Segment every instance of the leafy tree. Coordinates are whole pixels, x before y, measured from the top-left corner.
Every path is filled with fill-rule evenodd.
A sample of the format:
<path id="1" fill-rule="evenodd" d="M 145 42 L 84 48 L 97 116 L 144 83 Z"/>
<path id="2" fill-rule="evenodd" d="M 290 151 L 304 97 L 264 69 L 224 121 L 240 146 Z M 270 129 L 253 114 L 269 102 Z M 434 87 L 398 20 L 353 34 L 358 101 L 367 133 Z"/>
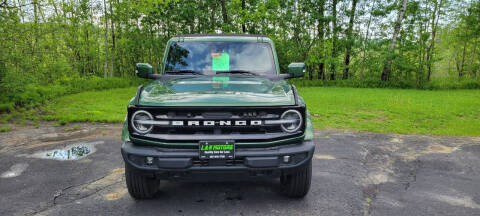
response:
<path id="1" fill-rule="evenodd" d="M 421 88 L 438 79 L 467 82 L 478 80 L 480 73 L 479 43 L 480 37 L 480 0 L 375 0 L 369 1 L 347 0 L 150 0 L 143 1 L 123 0 L 106 0 L 102 1 L 82 0 L 71 1 L 59 0 L 0 0 L 0 90 L 8 95 L 8 101 L 27 91 L 26 86 L 50 86 L 67 79 L 102 77 L 134 77 L 134 65 L 138 62 L 149 62 L 157 73 L 161 67 L 166 41 L 175 35 L 203 33 L 232 33 L 265 34 L 274 40 L 283 73 L 290 62 L 303 61 L 307 64 L 308 79 L 333 80 L 338 79 L 337 73 L 343 72 L 341 78 L 355 82 L 374 83 L 384 79 L 385 85 L 406 83 Z"/>

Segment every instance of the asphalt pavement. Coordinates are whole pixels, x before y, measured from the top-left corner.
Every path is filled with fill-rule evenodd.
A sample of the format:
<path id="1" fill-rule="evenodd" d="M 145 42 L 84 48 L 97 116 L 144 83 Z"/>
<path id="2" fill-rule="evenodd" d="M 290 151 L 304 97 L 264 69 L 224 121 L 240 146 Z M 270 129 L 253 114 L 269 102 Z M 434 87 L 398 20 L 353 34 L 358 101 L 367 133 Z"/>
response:
<path id="1" fill-rule="evenodd" d="M 124 166 L 120 152 L 119 125 L 95 125 L 81 124 L 80 129 L 69 132 L 55 127 L 27 128 L 0 134 L 0 215 L 343 215 L 480 215 L 480 138 L 458 137 L 441 137 L 366 133 L 343 131 L 315 131 L 316 151 L 313 161 L 313 172 L 311 190 L 304 199 L 288 199 L 280 193 L 278 180 L 263 180 L 243 182 L 162 182 L 159 193 L 152 200 L 135 200 L 129 196 L 125 185 Z"/>

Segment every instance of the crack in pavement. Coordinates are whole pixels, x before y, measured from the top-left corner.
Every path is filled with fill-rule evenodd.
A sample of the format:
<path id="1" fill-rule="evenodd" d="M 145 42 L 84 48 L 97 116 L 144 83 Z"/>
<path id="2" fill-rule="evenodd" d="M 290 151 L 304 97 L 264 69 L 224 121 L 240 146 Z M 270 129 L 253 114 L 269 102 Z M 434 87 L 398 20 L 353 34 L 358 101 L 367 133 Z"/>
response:
<path id="1" fill-rule="evenodd" d="M 438 142 L 437 138 L 423 137 L 424 139 L 409 135 L 394 135 L 389 141 L 377 142 L 370 142 L 370 138 L 365 142 L 357 142 L 360 153 L 363 156 L 361 160 L 361 165 L 366 171 L 365 177 L 360 177 L 360 183 L 364 199 L 364 207 L 363 212 L 365 216 L 372 215 L 374 205 L 379 199 L 378 195 L 383 188 L 391 188 L 400 184 L 405 191 L 408 191 L 411 186 L 417 182 L 417 173 L 424 163 L 419 159 L 421 156 L 428 157 L 437 157 L 454 153 L 466 146 L 476 146 L 479 144 L 477 139 L 461 138 L 450 138 L 454 141 L 444 140 Z M 446 200 L 458 206 L 461 204 L 465 206 L 478 206 L 472 201 L 457 201 L 453 202 L 455 196 L 444 196 Z M 384 198 L 380 198 L 382 202 L 385 202 Z M 415 190 L 410 193 L 416 193 Z"/>
<path id="2" fill-rule="evenodd" d="M 67 204 L 86 198 L 90 197 L 102 191 L 115 185 L 120 184 L 124 182 L 124 169 L 122 168 L 115 169 L 109 174 L 82 184 L 72 185 L 68 186 L 56 191 L 53 196 L 52 201 L 46 206 L 40 209 L 30 213 L 25 214 L 27 215 L 38 215 L 58 206 Z M 56 201 L 61 198 L 63 198 L 64 202 L 58 202 Z M 67 198 L 63 197 L 67 196 Z M 74 191 L 71 193 L 69 192 Z"/>
<path id="3" fill-rule="evenodd" d="M 371 146 L 366 143 L 359 143 L 362 150 L 361 155 L 362 153 L 363 157 L 360 161 L 361 165 L 366 171 L 365 176 L 361 177 L 360 183 L 364 199 L 363 207 L 363 215 L 368 216 L 372 213 L 373 209 L 372 204 L 376 201 L 377 195 L 380 191 L 381 185 L 388 182 L 396 182 L 397 178 L 394 176 L 395 172 L 394 169 L 395 163 L 399 158 L 391 152 L 384 148 L 384 146 Z"/>
<path id="4" fill-rule="evenodd" d="M 63 214 L 67 212 L 76 212 L 82 214 L 87 214 L 83 208 L 95 208 L 101 214 L 124 211 L 143 213 L 170 207 L 180 207 L 185 214 L 195 210 L 196 205 L 215 205 L 219 198 L 229 205 L 216 205 L 214 209 L 196 213 L 201 214 L 223 211 L 240 212 L 245 211 L 247 215 L 256 214 L 241 208 L 247 205 L 257 207 L 264 214 L 285 214 L 293 215 L 314 214 L 331 215 L 335 213 L 345 215 L 410 215 L 433 214 L 444 212 L 452 215 L 456 212 L 472 212 L 480 209 L 480 199 L 474 183 L 479 177 L 478 161 L 480 150 L 480 141 L 471 141 L 467 138 L 434 138 L 410 135 L 375 134 L 363 133 L 353 134 L 327 133 L 331 138 L 317 143 L 318 148 L 315 153 L 313 181 L 314 189 L 309 195 L 309 199 L 294 203 L 279 197 L 266 187 L 245 188 L 241 185 L 226 184 L 221 189 L 208 185 L 206 187 L 193 185 L 193 192 L 178 185 L 167 186 L 162 202 L 143 202 L 139 209 L 132 199 L 119 199 L 128 194 L 124 182 L 124 169 L 114 169 L 120 166 L 121 157 L 111 152 L 111 148 L 118 148 L 117 141 L 105 141 L 109 148 L 100 149 L 109 153 L 78 162 L 71 162 L 60 169 L 76 169 L 79 173 L 96 174 L 92 176 L 84 176 L 79 180 L 70 180 L 73 174 L 65 172 L 70 178 L 60 180 L 43 193 L 42 197 L 48 198 L 37 203 L 31 202 L 24 204 L 29 208 L 7 209 L 11 211 L 29 211 L 28 215 Z M 261 196 L 248 197 L 248 190 L 256 191 Z M 193 199 L 194 204 L 184 205 Z M 126 208 L 117 209 L 120 204 Z M 98 167 L 98 162 L 106 163 Z M 191 198 L 200 194 L 198 199 Z M 29 176 L 28 171 L 22 175 Z M 432 208 L 425 209 L 424 205 Z M 181 190 L 175 194 L 174 190 Z M 112 202 L 106 200 L 118 200 Z"/>
<path id="5" fill-rule="evenodd" d="M 371 206 L 372 198 L 376 198 L 377 188 L 378 190 L 377 185 L 373 184 L 374 187 L 375 185 L 375 190 L 371 189 L 372 184 L 362 185 L 363 189 L 362 190 L 363 196 L 365 200 L 364 206 L 363 213 L 364 216 L 369 216 L 371 212 Z M 369 172 L 367 168 L 367 157 L 372 154 L 370 154 L 370 151 L 366 145 L 360 145 L 363 150 L 365 150 L 361 152 L 365 152 L 361 161 L 362 166 L 366 171 L 366 178 L 368 179 Z"/>
<path id="6" fill-rule="evenodd" d="M 364 210 L 364 216 L 368 216 L 371 214 L 372 210 L 372 202 L 375 201 L 375 200 L 380 189 L 378 184 L 371 184 L 373 185 L 369 185 L 362 190 L 365 199 Z"/>

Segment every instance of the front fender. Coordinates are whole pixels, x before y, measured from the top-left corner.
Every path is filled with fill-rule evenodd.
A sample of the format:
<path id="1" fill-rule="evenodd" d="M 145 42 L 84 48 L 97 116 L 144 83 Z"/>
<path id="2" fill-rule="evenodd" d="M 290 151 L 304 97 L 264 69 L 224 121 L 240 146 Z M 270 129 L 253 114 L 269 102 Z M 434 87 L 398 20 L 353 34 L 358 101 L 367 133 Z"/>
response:
<path id="1" fill-rule="evenodd" d="M 306 110 L 306 121 L 305 136 L 304 140 L 313 140 L 314 136 L 314 131 L 312 122 L 311 117 L 311 116 L 308 110 Z"/>
<path id="2" fill-rule="evenodd" d="M 130 137 L 128 129 L 127 116 L 126 116 L 124 121 L 122 129 L 122 133 L 121 137 L 122 141 L 127 142 L 131 141 L 130 140 Z"/>
<path id="3" fill-rule="evenodd" d="M 311 116 L 307 108 L 306 110 L 306 123 L 305 132 L 305 136 L 304 140 L 313 140 L 314 136 L 314 130 L 312 121 Z M 298 101 L 299 105 L 304 105 L 306 108 L 306 104 L 305 101 L 302 96 L 298 95 Z"/>

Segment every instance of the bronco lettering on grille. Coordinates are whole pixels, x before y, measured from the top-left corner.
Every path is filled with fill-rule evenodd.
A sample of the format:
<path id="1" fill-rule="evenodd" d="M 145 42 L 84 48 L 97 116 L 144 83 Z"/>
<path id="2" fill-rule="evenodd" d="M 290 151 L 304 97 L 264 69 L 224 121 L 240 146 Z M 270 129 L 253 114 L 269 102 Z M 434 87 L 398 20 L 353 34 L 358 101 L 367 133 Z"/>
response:
<path id="1" fill-rule="evenodd" d="M 239 120 L 233 121 L 227 120 L 213 121 L 209 120 L 201 121 L 185 121 L 177 120 L 175 121 L 171 121 L 170 125 L 175 126 L 213 126 L 217 125 L 222 126 L 262 126 L 263 124 L 262 120 Z"/>

